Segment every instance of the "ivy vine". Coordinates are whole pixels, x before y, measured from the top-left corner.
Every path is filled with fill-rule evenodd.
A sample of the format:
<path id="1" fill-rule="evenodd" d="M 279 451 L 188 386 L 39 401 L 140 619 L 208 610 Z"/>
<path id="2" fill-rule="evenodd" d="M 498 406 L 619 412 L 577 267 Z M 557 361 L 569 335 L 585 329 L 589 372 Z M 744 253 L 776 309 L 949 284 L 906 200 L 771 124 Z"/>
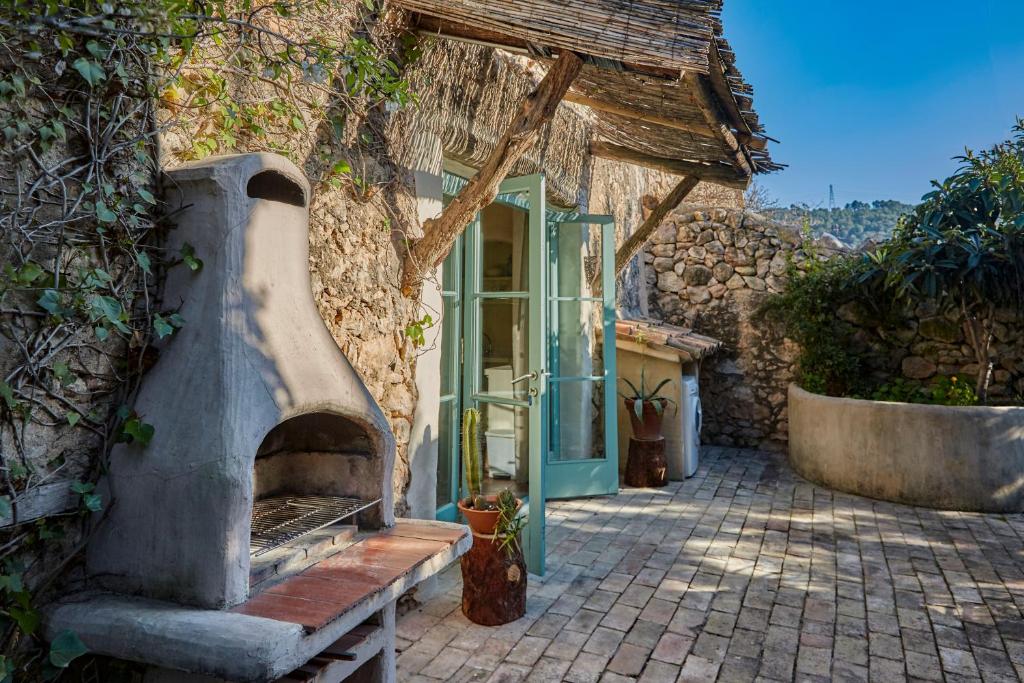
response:
<path id="1" fill-rule="evenodd" d="M 75 634 L 66 631 L 47 644 L 42 642 L 38 606 L 77 559 L 87 539 L 85 520 L 109 505 L 94 488 L 115 442 L 134 442 L 144 447 L 162 436 L 130 407 L 140 380 L 158 356 L 152 342 L 171 336 L 190 322 L 160 297 L 160 283 L 167 268 L 201 269 L 203 257 L 188 246 L 174 254 L 162 248 L 164 220 L 159 181 L 162 140 L 172 139 L 177 159 L 200 159 L 209 155 L 262 149 L 290 154 L 288 139 L 332 134 L 329 143 L 352 139 L 356 123 L 377 107 L 395 109 L 416 102 L 402 67 L 419 56 L 419 43 L 401 30 L 380 29 L 388 14 L 371 0 L 362 0 L 347 33 L 328 0 L 128 0 L 114 3 L 88 0 L 8 0 L 0 10 L 0 286 L 0 552 L 0 682 L 55 679 L 86 650 Z M 336 145 L 317 140 L 316 149 L 325 172 L 318 185 L 366 195 L 370 189 Z M 77 500 L 77 508 L 30 521 L 18 518 L 19 502 L 55 484 Z"/>

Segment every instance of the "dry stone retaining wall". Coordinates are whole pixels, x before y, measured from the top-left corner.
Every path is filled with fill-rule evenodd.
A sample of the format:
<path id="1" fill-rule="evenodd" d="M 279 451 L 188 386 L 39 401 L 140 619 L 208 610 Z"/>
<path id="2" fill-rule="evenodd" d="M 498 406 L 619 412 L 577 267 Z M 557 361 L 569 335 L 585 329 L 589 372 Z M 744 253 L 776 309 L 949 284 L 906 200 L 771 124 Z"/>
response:
<path id="1" fill-rule="evenodd" d="M 775 325 L 754 315 L 768 296 L 784 290 L 789 263 L 802 267 L 811 258 L 828 258 L 840 252 L 839 245 L 823 239 L 806 246 L 799 232 L 748 211 L 685 205 L 673 212 L 650 240 L 645 256 L 650 313 L 671 323 L 687 326 L 725 342 L 725 351 L 703 365 L 700 379 L 704 414 L 704 439 L 715 444 L 784 449 L 788 434 L 787 386 L 794 379 L 799 348 Z M 899 315 L 900 327 L 887 326 L 854 303 L 838 307 L 837 316 L 852 326 L 851 347 L 864 353 L 867 369 L 877 384 L 899 377 L 926 382 L 939 376 L 974 375 L 977 366 L 954 313 L 945 314 L 928 303 Z M 1015 312 L 1001 312 L 995 333 L 997 358 L 990 394 L 994 400 L 1015 398 L 1024 392 L 1024 326 Z"/>

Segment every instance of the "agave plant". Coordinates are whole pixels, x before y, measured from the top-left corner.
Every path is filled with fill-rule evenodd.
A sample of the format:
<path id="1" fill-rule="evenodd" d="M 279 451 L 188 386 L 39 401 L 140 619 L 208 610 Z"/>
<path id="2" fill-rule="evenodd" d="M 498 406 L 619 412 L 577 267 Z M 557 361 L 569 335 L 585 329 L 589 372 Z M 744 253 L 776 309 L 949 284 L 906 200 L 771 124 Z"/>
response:
<path id="1" fill-rule="evenodd" d="M 638 418 L 642 419 L 644 402 L 651 403 L 659 415 L 663 414 L 666 404 L 672 404 L 673 408 L 677 408 L 675 401 L 668 397 L 659 396 L 659 391 L 673 380 L 665 378 L 652 389 L 648 391 L 645 371 L 645 367 L 641 366 L 640 379 L 640 384 L 639 388 L 629 380 L 625 378 L 620 378 L 630 389 L 632 393 L 628 395 L 620 390 L 619 395 L 628 401 L 632 402 L 634 412 Z"/>

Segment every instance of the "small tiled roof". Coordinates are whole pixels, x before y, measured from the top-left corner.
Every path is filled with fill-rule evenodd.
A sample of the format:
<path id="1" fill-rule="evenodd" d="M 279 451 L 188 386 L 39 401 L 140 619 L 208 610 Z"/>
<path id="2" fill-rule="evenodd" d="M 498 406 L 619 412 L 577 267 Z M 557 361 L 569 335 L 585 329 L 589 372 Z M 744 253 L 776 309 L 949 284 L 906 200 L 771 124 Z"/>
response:
<path id="1" fill-rule="evenodd" d="M 645 319 L 624 319 L 616 322 L 616 338 L 640 344 L 645 344 L 651 348 L 672 352 L 689 361 L 697 361 L 717 353 L 722 347 L 721 341 L 696 333 L 690 329 L 672 325 L 660 321 Z"/>

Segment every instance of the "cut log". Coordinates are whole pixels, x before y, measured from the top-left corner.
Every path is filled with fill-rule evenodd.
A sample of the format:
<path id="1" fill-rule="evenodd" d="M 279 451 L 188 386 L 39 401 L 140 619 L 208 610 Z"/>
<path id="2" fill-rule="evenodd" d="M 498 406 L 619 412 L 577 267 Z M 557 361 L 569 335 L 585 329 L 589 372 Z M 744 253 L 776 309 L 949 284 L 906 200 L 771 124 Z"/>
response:
<path id="1" fill-rule="evenodd" d="M 684 76 L 684 81 L 688 87 L 687 91 L 691 96 L 704 117 L 709 127 L 720 140 L 735 161 L 737 167 L 749 178 L 753 172 L 753 167 L 748 156 L 741 146 L 733 133 L 723 121 L 723 116 L 719 108 L 715 103 L 716 99 L 713 93 L 708 77 L 695 73 L 687 72 Z"/>
<path id="2" fill-rule="evenodd" d="M 494 149 L 477 173 L 437 218 L 424 221 L 423 237 L 413 244 L 406 257 L 403 269 L 403 290 L 408 294 L 414 292 L 426 274 L 433 272 L 449 253 L 455 241 L 478 212 L 493 201 L 500 185 L 515 164 L 535 143 L 543 126 L 551 120 L 561 100 L 582 67 L 582 61 L 577 54 L 567 50 L 562 52 L 543 79 L 524 101 L 518 113 L 496 144 Z"/>
<path id="3" fill-rule="evenodd" d="M 620 145 L 601 140 L 593 140 L 590 144 L 590 152 L 592 156 L 621 161 L 654 169 L 677 175 L 695 175 L 706 181 L 732 188 L 745 189 L 749 184 L 750 179 L 733 166 L 725 163 L 704 163 L 661 157 L 648 154 Z"/>
<path id="4" fill-rule="evenodd" d="M 667 214 L 679 205 L 701 181 L 701 177 L 693 176 L 686 176 L 673 189 L 652 211 L 644 222 L 619 248 L 616 253 L 615 264 L 615 277 L 619 276 L 629 263 L 643 248 L 650 237 L 661 224 Z"/>
<path id="5" fill-rule="evenodd" d="M 667 469 L 667 463 L 665 451 L 666 443 L 664 437 L 654 440 L 639 440 L 631 437 L 630 439 L 625 476 L 625 482 L 627 486 L 643 488 L 666 486 L 668 482 Z"/>
<path id="6" fill-rule="evenodd" d="M 494 542 L 494 536 L 473 533 L 473 546 L 461 559 L 463 586 L 462 611 L 466 617 L 475 623 L 488 626 L 502 625 L 521 618 L 526 610 L 527 570 L 521 549 L 510 553 L 500 547 L 499 543 Z"/>

